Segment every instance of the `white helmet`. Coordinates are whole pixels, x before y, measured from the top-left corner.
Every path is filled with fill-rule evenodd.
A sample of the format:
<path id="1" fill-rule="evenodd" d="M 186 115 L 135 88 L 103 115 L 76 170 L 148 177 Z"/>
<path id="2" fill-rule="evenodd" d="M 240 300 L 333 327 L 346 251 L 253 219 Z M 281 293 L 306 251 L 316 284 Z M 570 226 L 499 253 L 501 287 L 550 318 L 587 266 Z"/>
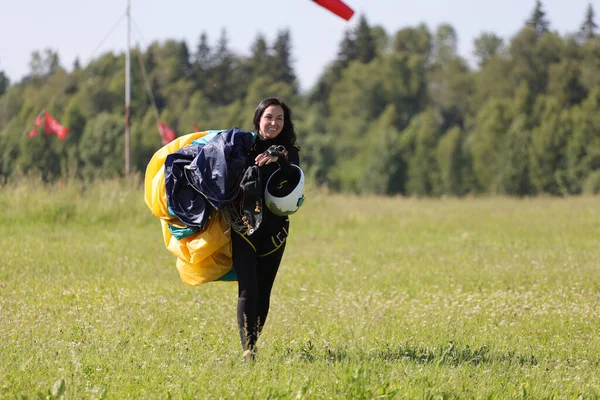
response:
<path id="1" fill-rule="evenodd" d="M 265 190 L 265 202 L 270 211 L 279 216 L 285 216 L 290 215 L 296 212 L 302 204 L 304 200 L 303 190 L 304 184 L 304 175 L 302 169 L 296 165 L 290 164 L 293 174 L 292 178 L 287 179 L 283 175 L 281 168 L 277 170 L 269 177 Z"/>

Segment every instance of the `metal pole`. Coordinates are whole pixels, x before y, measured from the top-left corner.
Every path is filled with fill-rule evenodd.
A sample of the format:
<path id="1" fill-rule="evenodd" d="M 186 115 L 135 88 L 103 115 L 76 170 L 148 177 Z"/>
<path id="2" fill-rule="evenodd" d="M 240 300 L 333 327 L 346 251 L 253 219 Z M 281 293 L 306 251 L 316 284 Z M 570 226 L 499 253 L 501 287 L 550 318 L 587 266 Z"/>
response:
<path id="1" fill-rule="evenodd" d="M 130 0 L 127 0 L 127 9 L 126 13 L 127 17 L 127 40 L 126 63 L 125 70 L 126 68 L 125 85 L 125 175 L 129 177 L 130 169 L 130 99 L 131 95 L 130 90 L 130 47 L 131 25 L 131 9 Z"/>

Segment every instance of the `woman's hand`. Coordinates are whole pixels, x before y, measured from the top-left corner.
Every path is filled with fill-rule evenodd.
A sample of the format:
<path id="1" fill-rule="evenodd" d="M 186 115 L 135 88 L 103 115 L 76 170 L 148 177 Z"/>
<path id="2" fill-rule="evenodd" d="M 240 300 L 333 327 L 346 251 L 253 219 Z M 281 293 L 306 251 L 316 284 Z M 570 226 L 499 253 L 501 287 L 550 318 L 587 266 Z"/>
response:
<path id="1" fill-rule="evenodd" d="M 265 164 L 269 164 L 273 162 L 277 162 L 278 158 L 279 157 L 268 155 L 270 154 L 265 153 L 261 153 L 255 158 L 255 162 L 259 167 L 265 165 Z"/>
<path id="2" fill-rule="evenodd" d="M 255 159 L 255 163 L 259 166 L 263 166 L 263 165 L 278 161 L 280 156 L 287 158 L 287 150 L 282 146 L 277 146 L 280 148 L 272 148 L 258 155 Z"/>

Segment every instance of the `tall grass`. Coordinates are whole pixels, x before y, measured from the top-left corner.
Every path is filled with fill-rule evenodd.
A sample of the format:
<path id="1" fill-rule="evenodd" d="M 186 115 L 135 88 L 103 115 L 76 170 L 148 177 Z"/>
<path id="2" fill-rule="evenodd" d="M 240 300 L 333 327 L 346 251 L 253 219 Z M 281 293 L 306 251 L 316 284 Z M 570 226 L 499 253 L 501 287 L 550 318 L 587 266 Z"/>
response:
<path id="1" fill-rule="evenodd" d="M 74 223 L 82 225 L 123 222 L 132 223 L 146 222 L 148 217 L 143 198 L 143 189 L 139 175 L 134 175 L 129 178 L 96 182 L 85 182 L 77 180 L 67 180 L 51 184 L 45 183 L 39 179 L 32 177 L 4 186 L 0 186 L 0 223 L 7 224 L 35 224 Z"/>
<path id="2" fill-rule="evenodd" d="M 144 206 L 142 188 L 137 179 L 84 184 L 73 182 L 48 186 L 32 181 L 0 189 L 0 398 L 316 398 L 600 398 L 600 208 L 597 197 L 516 199 L 502 198 L 427 200 L 330 195 L 312 190 L 302 208 L 293 218 L 288 248 L 273 291 L 271 312 L 259 344 L 259 358 L 252 364 L 242 363 L 235 320 L 236 284 L 215 282 L 194 289 L 180 283 L 172 257 L 164 247 L 158 222 Z"/>

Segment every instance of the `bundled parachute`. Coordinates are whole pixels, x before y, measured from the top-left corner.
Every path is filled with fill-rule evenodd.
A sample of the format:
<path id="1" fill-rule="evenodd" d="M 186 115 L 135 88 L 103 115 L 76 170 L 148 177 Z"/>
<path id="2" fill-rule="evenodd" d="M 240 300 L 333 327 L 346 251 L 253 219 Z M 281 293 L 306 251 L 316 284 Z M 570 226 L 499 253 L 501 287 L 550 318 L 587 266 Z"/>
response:
<path id="1" fill-rule="evenodd" d="M 176 265 L 181 278 L 184 283 L 195 286 L 217 280 L 235 280 L 236 276 L 232 267 L 230 225 L 221 211 L 225 204 L 230 203 L 237 190 L 244 168 L 246 155 L 254 139 L 254 135 L 248 132 L 234 129 L 229 131 L 208 131 L 192 133 L 178 138 L 164 146 L 155 153 L 146 168 L 145 181 L 145 201 L 153 215 L 160 219 L 165 247 L 178 258 Z M 230 176 L 230 180 L 223 181 L 215 180 L 212 172 L 221 169 L 217 176 Z"/>

